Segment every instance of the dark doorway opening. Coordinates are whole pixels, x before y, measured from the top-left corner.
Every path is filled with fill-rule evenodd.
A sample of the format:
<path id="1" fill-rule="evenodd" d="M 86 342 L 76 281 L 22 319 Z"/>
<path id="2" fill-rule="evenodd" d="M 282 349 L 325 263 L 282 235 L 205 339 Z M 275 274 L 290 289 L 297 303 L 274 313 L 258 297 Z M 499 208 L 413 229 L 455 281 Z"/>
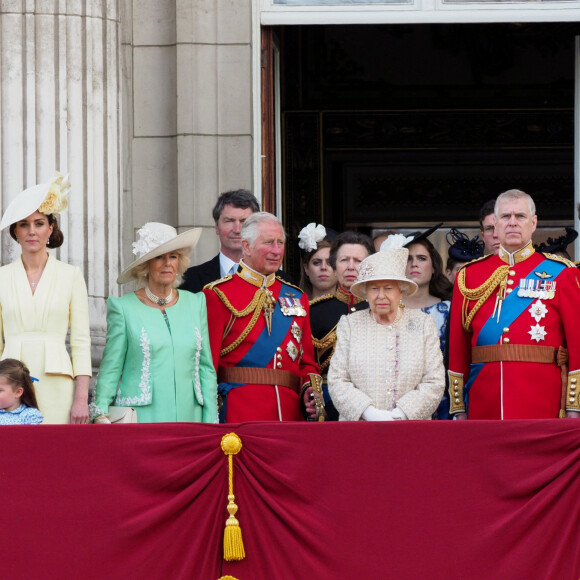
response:
<path id="1" fill-rule="evenodd" d="M 573 218 L 574 90 L 575 36 L 580 30 L 577 23 L 303 26 L 276 28 L 280 44 L 284 219 L 292 239 L 309 221 L 321 222 L 339 232 L 345 228 L 370 229 L 441 221 L 458 224 L 475 224 L 481 204 L 510 188 L 522 189 L 534 196 L 542 222 L 569 224 Z M 290 269 L 294 269 L 297 256 L 289 246 Z"/>

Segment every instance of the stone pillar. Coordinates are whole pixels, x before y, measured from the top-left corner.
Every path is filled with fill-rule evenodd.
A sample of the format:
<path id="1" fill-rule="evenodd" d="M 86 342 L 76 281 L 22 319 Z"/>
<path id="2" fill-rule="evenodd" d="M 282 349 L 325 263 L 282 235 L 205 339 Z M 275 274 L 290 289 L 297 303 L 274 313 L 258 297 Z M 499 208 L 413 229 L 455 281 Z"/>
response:
<path id="1" fill-rule="evenodd" d="M 119 249 L 121 204 L 120 74 L 119 0 L 7 0 L 0 3 L 0 166 L 1 201 L 3 209 L 17 193 L 30 185 L 49 180 L 55 168 L 69 174 L 72 186 L 68 209 L 60 217 L 60 224 L 65 236 L 65 244 L 55 252 L 57 258 L 80 267 L 84 273 L 89 293 L 94 362 L 100 361 L 106 331 L 105 298 L 111 293 L 119 293 L 115 282 L 119 269 Z M 1 263 L 12 261 L 20 252 L 6 231 L 1 238 Z"/>
<path id="2" fill-rule="evenodd" d="M 209 259 L 217 253 L 218 243 L 211 212 L 219 193 L 232 189 L 246 188 L 253 190 L 252 61 L 252 2 L 248 0 L 176 0 L 177 61 L 178 207 L 179 226 L 183 229 L 195 226 L 204 226 L 204 232 L 194 255 L 194 262 L 199 263 Z"/>
<path id="3" fill-rule="evenodd" d="M 124 188 L 131 200 L 125 217 L 123 263 L 131 260 L 130 245 L 135 229 L 147 221 L 161 221 L 176 226 L 180 231 L 200 225 L 205 230 L 193 256 L 194 264 L 214 257 L 218 249 L 211 210 L 220 192 L 236 188 L 253 189 L 252 45 L 252 0 L 132 0 L 122 4 L 124 76 L 123 90 L 127 102 L 125 126 L 128 132 L 127 171 Z"/>

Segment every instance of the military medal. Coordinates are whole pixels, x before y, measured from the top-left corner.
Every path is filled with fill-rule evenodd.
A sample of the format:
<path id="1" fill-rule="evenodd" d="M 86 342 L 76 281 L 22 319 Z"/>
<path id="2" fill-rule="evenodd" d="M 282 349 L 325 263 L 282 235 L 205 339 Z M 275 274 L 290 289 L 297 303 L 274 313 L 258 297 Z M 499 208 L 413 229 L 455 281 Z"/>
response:
<path id="1" fill-rule="evenodd" d="M 543 318 L 545 317 L 548 311 L 547 307 L 539 299 L 531 306 L 529 310 L 528 310 L 537 323 Z"/>
<path id="2" fill-rule="evenodd" d="M 293 361 L 295 361 L 299 353 L 299 351 L 295 344 L 290 340 L 287 345 L 286 350 L 288 354 Z"/>
<path id="3" fill-rule="evenodd" d="M 535 324 L 537 325 L 531 327 L 530 331 L 528 332 L 531 336 L 531 340 L 536 340 L 536 342 L 541 342 L 539 341 L 544 340 L 547 333 L 545 330 L 545 326 L 540 326 L 539 324 Z"/>
<path id="4" fill-rule="evenodd" d="M 280 296 L 278 299 L 282 312 L 286 316 L 297 316 L 302 317 L 306 316 L 306 312 L 304 308 L 301 303 L 299 298 L 293 298 L 294 294 L 288 293 L 290 297 L 284 296 L 285 297 Z"/>
<path id="5" fill-rule="evenodd" d="M 297 342 L 300 343 L 302 338 L 302 330 L 298 324 L 294 321 L 291 327 L 291 332 Z"/>

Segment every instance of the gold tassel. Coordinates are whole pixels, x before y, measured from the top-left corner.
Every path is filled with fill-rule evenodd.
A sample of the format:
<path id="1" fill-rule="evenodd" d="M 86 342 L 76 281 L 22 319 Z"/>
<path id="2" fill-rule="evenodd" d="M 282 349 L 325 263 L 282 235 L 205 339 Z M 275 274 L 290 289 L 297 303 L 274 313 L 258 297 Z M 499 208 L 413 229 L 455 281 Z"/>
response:
<path id="1" fill-rule="evenodd" d="M 218 580 L 239 580 L 234 577 L 230 575 L 226 575 L 219 578 Z"/>
<path id="2" fill-rule="evenodd" d="M 235 517 L 238 507 L 234 502 L 235 498 L 233 491 L 233 456 L 239 453 L 242 447 L 241 439 L 234 433 L 230 433 L 222 436 L 221 447 L 223 451 L 228 457 L 229 483 L 228 505 L 227 510 L 229 514 L 224 532 L 224 559 L 227 561 L 237 561 L 241 560 L 245 557 L 245 553 L 239 521 Z"/>

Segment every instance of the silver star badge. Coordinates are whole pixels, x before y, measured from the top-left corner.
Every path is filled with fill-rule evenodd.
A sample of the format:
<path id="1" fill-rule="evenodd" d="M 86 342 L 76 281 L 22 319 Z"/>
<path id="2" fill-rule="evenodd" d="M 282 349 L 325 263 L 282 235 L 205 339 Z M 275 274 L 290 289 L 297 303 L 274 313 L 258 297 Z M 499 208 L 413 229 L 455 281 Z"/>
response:
<path id="1" fill-rule="evenodd" d="M 302 330 L 298 324 L 294 321 L 291 327 L 291 332 L 294 337 L 298 343 L 300 343 L 302 338 Z"/>
<path id="2" fill-rule="evenodd" d="M 541 342 L 539 341 L 544 340 L 547 333 L 544 326 L 540 326 L 539 324 L 534 325 L 536 326 L 532 326 L 529 332 L 530 335 L 532 340 L 536 340 L 536 342 Z"/>
<path id="3" fill-rule="evenodd" d="M 548 311 L 547 307 L 544 304 L 541 300 L 537 300 L 536 302 L 532 304 L 528 311 L 529 311 L 532 317 L 538 322 L 545 317 Z"/>
<path id="4" fill-rule="evenodd" d="M 295 344 L 290 340 L 287 345 L 286 350 L 293 361 L 295 360 L 299 353 L 299 351 Z"/>

